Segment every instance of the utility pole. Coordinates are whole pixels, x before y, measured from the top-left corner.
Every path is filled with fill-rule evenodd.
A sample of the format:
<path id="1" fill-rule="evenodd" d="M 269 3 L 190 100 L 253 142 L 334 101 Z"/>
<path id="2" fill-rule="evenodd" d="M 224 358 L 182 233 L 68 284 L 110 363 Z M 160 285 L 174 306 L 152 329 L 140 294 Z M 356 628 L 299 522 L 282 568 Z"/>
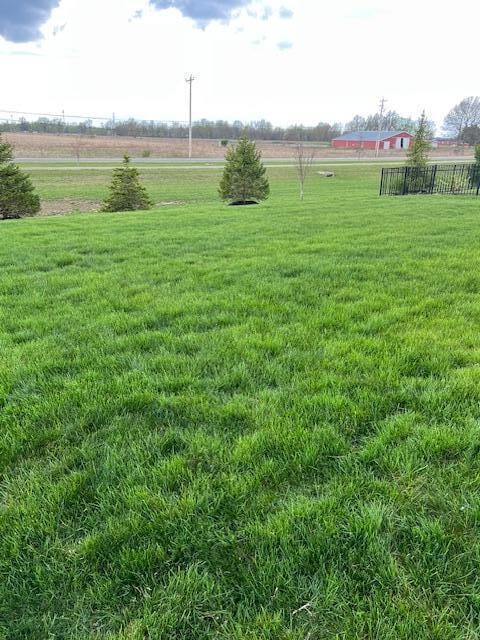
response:
<path id="1" fill-rule="evenodd" d="M 192 88 L 195 78 L 192 74 L 185 80 L 189 85 L 189 159 L 192 159 L 192 138 L 193 140 L 192 131 Z"/>
<path id="2" fill-rule="evenodd" d="M 382 130 L 383 116 L 385 108 L 386 99 L 383 96 L 380 102 L 380 110 L 378 128 L 378 134 Z M 376 147 L 376 157 L 378 157 L 379 153 L 380 141 L 379 136 L 377 136 Z"/>

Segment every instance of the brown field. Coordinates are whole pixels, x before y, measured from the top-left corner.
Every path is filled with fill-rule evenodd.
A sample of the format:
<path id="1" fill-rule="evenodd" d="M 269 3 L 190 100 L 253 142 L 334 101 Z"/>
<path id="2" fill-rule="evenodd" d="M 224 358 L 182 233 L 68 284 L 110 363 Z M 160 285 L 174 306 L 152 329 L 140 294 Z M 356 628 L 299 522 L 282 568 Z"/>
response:
<path id="1" fill-rule="evenodd" d="M 125 152 L 137 159 L 148 151 L 151 158 L 186 158 L 188 154 L 188 141 L 184 139 L 84 136 L 64 134 L 18 133 L 7 133 L 3 136 L 13 144 L 17 159 L 32 159 L 53 158 L 69 160 L 104 158 L 120 158 Z M 367 158 L 376 156 L 373 151 L 340 150 L 331 148 L 323 143 L 309 143 L 315 150 L 315 157 L 320 158 Z M 259 141 L 258 146 L 266 159 L 286 159 L 292 157 L 295 142 L 271 141 Z M 218 140 L 196 139 L 193 146 L 194 159 L 222 159 L 225 151 Z M 446 147 L 432 151 L 432 157 L 458 156 L 454 149 Z M 381 156 L 403 158 L 404 152 L 389 151 L 380 153 Z M 471 156 L 471 150 L 465 149 L 459 155 Z"/>

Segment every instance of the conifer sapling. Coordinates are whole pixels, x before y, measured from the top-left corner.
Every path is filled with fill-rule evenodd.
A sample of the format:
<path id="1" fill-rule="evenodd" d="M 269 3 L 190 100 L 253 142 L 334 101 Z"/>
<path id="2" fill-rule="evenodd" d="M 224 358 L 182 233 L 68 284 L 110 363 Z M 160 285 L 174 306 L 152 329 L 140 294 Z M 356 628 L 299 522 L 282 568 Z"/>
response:
<path id="1" fill-rule="evenodd" d="M 480 144 L 477 144 L 475 147 L 475 162 L 480 165 Z"/>
<path id="2" fill-rule="evenodd" d="M 38 195 L 34 192 L 34 188 L 28 175 L 22 171 L 20 167 L 13 162 L 13 150 L 11 146 L 8 142 L 4 142 L 0 135 L 0 218 L 7 219 L 33 215 L 39 212 L 40 208 L 40 200 Z"/>
<path id="3" fill-rule="evenodd" d="M 415 134 L 414 140 L 407 154 L 407 161 L 410 166 L 420 168 L 426 166 L 429 158 L 429 152 L 431 148 L 431 131 L 426 116 L 425 111 L 423 111 L 420 118 Z"/>
<path id="4" fill-rule="evenodd" d="M 229 149 L 226 154 L 226 162 L 219 189 L 220 198 L 232 204 L 242 204 L 257 203 L 268 198 L 270 190 L 265 168 L 262 162 L 260 153 L 257 149 L 255 143 L 250 141 L 247 137 L 242 137 L 237 144 Z"/>
<path id="5" fill-rule="evenodd" d="M 145 189 L 140 182 L 138 170 L 130 165 L 130 157 L 126 154 L 120 167 L 114 169 L 112 182 L 110 188 L 110 194 L 104 202 L 101 211 L 106 212 L 112 212 L 141 210 L 150 209 L 153 205 Z"/>

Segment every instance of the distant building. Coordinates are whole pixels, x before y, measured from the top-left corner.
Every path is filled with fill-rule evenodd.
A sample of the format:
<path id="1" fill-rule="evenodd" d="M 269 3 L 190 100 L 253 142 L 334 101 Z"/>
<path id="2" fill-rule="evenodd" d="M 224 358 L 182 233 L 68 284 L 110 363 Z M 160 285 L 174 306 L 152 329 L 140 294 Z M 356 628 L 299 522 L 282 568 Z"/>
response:
<path id="1" fill-rule="evenodd" d="M 388 150 L 393 149 L 400 150 L 404 150 L 408 149 L 414 136 L 408 132 L 404 131 L 359 131 L 342 134 L 343 135 L 332 140 L 332 148 L 377 149 L 377 143 L 380 150 Z"/>
<path id="2" fill-rule="evenodd" d="M 432 142 L 432 146 L 435 148 L 446 146 L 467 146 L 469 145 L 463 144 L 459 144 L 457 139 L 455 138 L 446 138 L 436 137 L 438 138 L 434 138 Z"/>

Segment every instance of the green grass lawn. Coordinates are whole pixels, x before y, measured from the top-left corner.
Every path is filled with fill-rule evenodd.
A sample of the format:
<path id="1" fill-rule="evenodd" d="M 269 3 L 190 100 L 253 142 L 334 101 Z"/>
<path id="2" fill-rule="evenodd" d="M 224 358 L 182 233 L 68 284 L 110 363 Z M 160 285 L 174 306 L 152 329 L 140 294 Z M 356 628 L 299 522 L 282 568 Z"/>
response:
<path id="1" fill-rule="evenodd" d="M 156 200 L 184 203 L 149 212 L 48 217 L 0 222 L 0 636 L 1 640 L 474 640 L 480 637 L 480 199 L 454 197 L 378 198 L 378 167 L 338 167 L 334 180 L 311 176 L 305 202 L 299 203 L 293 169 L 271 169 L 272 199 L 256 207 L 228 208 L 216 201 L 217 169 L 144 171 L 145 183 Z M 110 172 L 44 171 L 32 175 L 43 198 L 80 197 L 102 199 Z"/>

